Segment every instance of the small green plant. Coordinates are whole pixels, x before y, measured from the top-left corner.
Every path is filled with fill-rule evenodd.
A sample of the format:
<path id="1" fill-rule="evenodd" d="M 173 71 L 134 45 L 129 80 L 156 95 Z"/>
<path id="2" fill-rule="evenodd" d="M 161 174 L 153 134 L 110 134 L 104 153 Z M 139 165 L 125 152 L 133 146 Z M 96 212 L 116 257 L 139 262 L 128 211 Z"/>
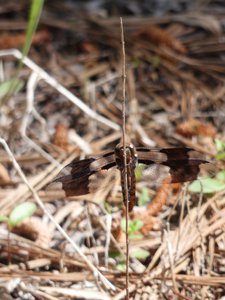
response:
<path id="1" fill-rule="evenodd" d="M 116 260 L 117 261 L 117 265 L 116 266 L 117 270 L 122 271 L 120 272 L 125 272 L 126 270 L 126 263 L 124 257 L 117 251 L 112 251 L 114 252 L 110 252 L 110 257 Z M 135 258 L 139 260 L 145 260 L 150 254 L 150 252 L 142 248 L 136 247 L 132 249 L 131 249 L 130 253 L 130 257 Z"/>
<path id="2" fill-rule="evenodd" d="M 19 92 L 23 87 L 25 82 L 17 78 L 12 78 L 14 79 L 7 80 L 1 83 L 0 86 L 0 99 L 2 99 L 6 97 L 6 96 L 10 96 L 15 93 Z"/>
<path id="3" fill-rule="evenodd" d="M 145 206 L 149 201 L 149 193 L 148 188 L 144 187 L 141 192 L 141 193 L 138 198 L 138 206 Z"/>
<path id="4" fill-rule="evenodd" d="M 131 250 L 130 255 L 130 256 L 135 258 L 139 260 L 145 260 L 150 254 L 150 252 L 142 248 L 136 247 L 135 248 Z"/>
<path id="5" fill-rule="evenodd" d="M 118 251 L 114 250 L 116 251 L 111 251 L 109 252 L 109 256 L 114 259 L 117 263 L 116 265 L 116 269 L 122 272 L 125 272 L 126 270 L 126 265 L 124 256 Z"/>
<path id="6" fill-rule="evenodd" d="M 8 262 L 10 265 L 11 261 L 10 242 L 10 234 L 13 228 L 18 225 L 20 224 L 26 219 L 33 215 L 37 208 L 35 204 L 31 202 L 24 202 L 24 203 L 17 205 L 13 210 L 9 216 L 9 217 L 2 215 L 0 215 L 0 222 L 3 222 L 7 224 L 8 228 Z"/>
<path id="7" fill-rule="evenodd" d="M 129 220 L 128 223 L 128 231 L 129 239 L 140 239 L 144 236 L 141 234 L 137 232 L 143 227 L 144 223 L 140 220 L 136 219 L 137 220 Z M 130 250 L 130 257 L 135 258 L 139 260 L 143 260 L 147 258 L 150 254 L 147 250 L 137 247 L 134 248 Z M 126 265 L 124 257 L 118 252 L 116 251 L 110 253 L 110 257 L 112 257 L 118 261 L 117 267 L 116 267 L 119 271 L 124 272 L 126 271 Z M 126 220 L 123 218 L 121 221 L 121 228 L 125 233 L 126 229 Z"/>
<path id="8" fill-rule="evenodd" d="M 32 0 L 32 4 L 31 6 L 28 24 L 26 32 L 26 36 L 22 51 L 23 56 L 26 56 L 28 54 L 32 41 L 32 37 L 36 30 L 39 21 L 43 6 L 44 0 Z M 20 70 L 22 66 L 23 61 L 22 58 L 19 62 L 17 69 L 14 76 L 9 80 L 0 83 L 0 106 L 6 103 L 6 102 L 10 97 L 16 93 L 21 90 L 24 85 L 24 82 L 18 78 L 18 75 Z"/>
<path id="9" fill-rule="evenodd" d="M 141 179 L 143 176 L 143 172 L 145 168 L 145 165 L 143 164 L 138 164 L 136 168 L 135 169 L 135 176 L 137 181 L 141 180 Z"/>
<path id="10" fill-rule="evenodd" d="M 126 266 L 125 261 L 121 261 L 121 262 L 117 264 L 117 270 L 122 271 L 120 272 L 125 272 L 126 270 Z"/>
<path id="11" fill-rule="evenodd" d="M 138 68 L 142 63 L 143 65 L 143 61 L 138 57 L 133 57 L 131 61 L 132 64 L 134 68 Z"/>
<path id="12" fill-rule="evenodd" d="M 201 193 L 208 194 L 217 192 L 221 191 L 225 189 L 225 170 L 221 170 L 223 171 L 218 172 L 214 178 L 208 177 L 203 177 L 196 180 L 191 183 L 188 188 L 189 191 L 195 193 Z M 225 159 L 225 142 L 218 139 L 215 139 L 215 144 L 217 152 L 217 153 L 215 157 L 217 160 L 221 160 Z"/>
<path id="13" fill-rule="evenodd" d="M 23 222 L 26 219 L 33 215 L 37 208 L 35 204 L 31 202 L 24 202 L 24 203 L 17 205 L 13 210 L 9 216 L 10 217 L 3 216 L 5 215 L 0 215 L 0 222 L 6 222 L 10 231 L 16 226 Z"/>
<path id="14" fill-rule="evenodd" d="M 129 220 L 128 223 L 128 235 L 130 239 L 141 239 L 143 236 L 139 233 L 137 233 L 139 229 L 140 230 L 143 227 L 144 223 L 140 220 Z M 125 233 L 126 229 L 126 221 L 124 217 L 121 221 L 121 228 Z"/>
<path id="15" fill-rule="evenodd" d="M 194 181 L 189 185 L 188 189 L 190 192 L 197 193 L 202 193 L 206 194 L 213 193 L 221 191 L 225 189 L 225 170 L 223 170 L 216 174 L 215 178 L 206 177 L 202 178 L 198 178 L 200 179 Z"/>
<path id="16" fill-rule="evenodd" d="M 225 142 L 222 141 L 218 139 L 215 139 L 215 144 L 217 152 L 216 157 L 217 160 L 221 160 L 225 159 Z"/>

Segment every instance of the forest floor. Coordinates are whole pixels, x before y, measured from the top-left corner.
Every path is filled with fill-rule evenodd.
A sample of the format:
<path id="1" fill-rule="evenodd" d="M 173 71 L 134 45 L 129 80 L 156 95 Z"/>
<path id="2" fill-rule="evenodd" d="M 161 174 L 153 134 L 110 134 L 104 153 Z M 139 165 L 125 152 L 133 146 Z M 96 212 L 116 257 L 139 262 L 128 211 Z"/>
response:
<path id="1" fill-rule="evenodd" d="M 225 6 L 223 1 L 196 2 L 185 11 L 171 12 L 170 8 L 157 14 L 149 12 L 143 14 L 145 4 L 140 4 L 140 11 L 129 11 L 125 0 L 123 8 L 114 5 L 82 10 L 71 1 L 47 1 L 44 7 L 28 58 L 24 59 L 22 68 L 16 73 L 21 54 L 19 50 L 24 44 L 29 6 L 27 1 L 8 1 L 0 7 L 0 79 L 5 83 L 0 85 L 0 141 L 3 146 L 0 150 L 0 236 L 0 299 L 126 299 L 124 212 L 120 182 L 120 174 L 108 171 L 103 180 L 98 182 L 100 189 L 95 193 L 73 197 L 66 197 L 62 190 L 53 188 L 49 185 L 63 167 L 73 160 L 95 155 L 114 149 L 121 139 L 122 74 L 123 62 L 121 39 L 120 16 L 123 15 L 126 57 L 126 94 L 127 98 L 126 115 L 126 133 L 133 145 L 150 148 L 188 147 L 200 152 L 213 166 L 213 173 L 203 169 L 202 179 L 191 183 L 161 184 L 150 181 L 141 167 L 137 168 L 137 203 L 130 215 L 129 231 L 130 247 L 130 266 L 129 285 L 130 299 L 225 299 L 225 172 L 224 168 L 225 148 Z M 10 95 L 5 93 L 10 79 L 16 74 L 19 88 Z M 37 203 L 32 215 L 26 218 L 26 209 L 29 216 L 30 203 Z M 70 241 L 59 231 L 58 224 L 69 235 Z M 49 214 L 54 217 L 55 224 L 49 218 Z M 20 166 L 24 174 L 17 172 Z"/>

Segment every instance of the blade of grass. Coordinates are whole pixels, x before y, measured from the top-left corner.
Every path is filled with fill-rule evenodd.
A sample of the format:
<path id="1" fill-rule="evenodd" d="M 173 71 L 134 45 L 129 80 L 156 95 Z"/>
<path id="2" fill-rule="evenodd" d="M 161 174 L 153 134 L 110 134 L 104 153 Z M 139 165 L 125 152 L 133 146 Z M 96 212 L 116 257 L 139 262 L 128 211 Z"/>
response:
<path id="1" fill-rule="evenodd" d="M 26 32 L 26 36 L 24 45 L 22 51 L 23 56 L 27 56 L 28 53 L 32 42 L 32 38 L 37 28 L 41 14 L 44 1 L 45 0 L 32 0 L 31 8 L 30 11 L 28 24 Z M 22 59 L 19 64 L 19 67 L 21 67 L 21 65 Z"/>
<path id="2" fill-rule="evenodd" d="M 26 32 L 25 42 L 22 51 L 22 58 L 21 58 L 17 67 L 16 72 L 12 79 L 10 81 L 10 85 L 9 83 L 8 89 L 1 98 L 0 101 L 0 106 L 1 106 L 6 103 L 9 98 L 15 93 L 18 91 L 18 80 L 20 69 L 22 68 L 23 62 L 23 57 L 27 55 L 29 51 L 32 41 L 33 34 L 35 33 L 37 26 L 38 25 L 43 6 L 44 0 L 32 0 L 32 2 L 29 16 L 27 29 Z M 2 85 L 4 85 L 4 81 L 0 86 L 0 90 Z"/>

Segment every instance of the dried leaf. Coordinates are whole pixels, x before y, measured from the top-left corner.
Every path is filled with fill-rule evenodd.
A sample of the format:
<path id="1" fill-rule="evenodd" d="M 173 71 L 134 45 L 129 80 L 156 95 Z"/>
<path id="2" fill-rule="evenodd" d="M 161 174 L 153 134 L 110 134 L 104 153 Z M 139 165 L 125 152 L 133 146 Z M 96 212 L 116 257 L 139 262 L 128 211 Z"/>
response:
<path id="1" fill-rule="evenodd" d="M 10 181 L 10 177 L 8 172 L 6 168 L 1 164 L 0 165 L 0 186 L 7 185 Z"/>
<path id="2" fill-rule="evenodd" d="M 173 184 L 162 183 L 161 187 L 160 187 L 156 193 L 154 198 L 153 199 L 147 207 L 147 208 L 149 215 L 153 216 L 158 214 L 161 210 L 162 208 L 165 204 L 167 200 L 168 195 L 171 193 Z"/>
<path id="3" fill-rule="evenodd" d="M 12 33 L 4 33 L 0 35 L 0 49 L 15 48 L 19 48 L 23 46 L 25 42 L 25 34 L 23 33 L 16 33 L 18 34 Z M 40 31 L 35 33 L 32 40 L 32 44 L 40 44 L 44 42 L 49 41 L 51 38 L 50 32 L 46 30 L 42 30 Z"/>
<path id="4" fill-rule="evenodd" d="M 176 132 L 186 137 L 199 136 L 215 137 L 216 133 L 216 131 L 212 124 L 208 123 L 204 123 L 200 121 L 195 119 L 191 119 L 191 120 L 186 121 L 178 125 L 176 129 Z"/>
<path id="5" fill-rule="evenodd" d="M 64 124 L 60 123 L 56 125 L 55 130 L 56 128 L 55 134 L 53 138 L 53 144 L 61 148 L 66 151 L 68 151 L 69 146 L 68 137 L 68 129 Z"/>

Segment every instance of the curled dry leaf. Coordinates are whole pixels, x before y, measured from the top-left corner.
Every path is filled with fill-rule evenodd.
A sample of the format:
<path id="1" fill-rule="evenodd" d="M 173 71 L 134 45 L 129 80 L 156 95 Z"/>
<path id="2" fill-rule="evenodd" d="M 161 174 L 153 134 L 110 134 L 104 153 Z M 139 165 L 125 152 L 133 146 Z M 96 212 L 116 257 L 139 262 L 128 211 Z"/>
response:
<path id="1" fill-rule="evenodd" d="M 70 146 L 68 139 L 68 128 L 62 123 L 58 123 L 55 127 L 56 130 L 52 141 L 54 145 L 66 151 L 69 151 L 70 149 L 71 144 Z"/>
<path id="2" fill-rule="evenodd" d="M 216 131 L 212 124 L 208 123 L 201 122 L 200 120 L 192 119 L 187 121 L 186 121 L 178 125 L 176 129 L 176 132 L 186 137 L 199 136 L 205 136 L 214 138 L 216 134 Z"/>
<path id="3" fill-rule="evenodd" d="M 46 226 L 39 218 L 35 217 L 31 217 L 31 218 L 24 220 L 21 224 L 14 227 L 13 226 L 12 232 L 31 240 L 35 242 L 38 246 L 46 248 L 49 247 L 49 243 L 51 239 L 51 237 L 48 231 L 47 229 L 46 231 Z"/>
<path id="4" fill-rule="evenodd" d="M 1 164 L 0 165 L 0 186 L 3 186 L 9 184 L 10 180 L 10 177 L 8 172 L 6 168 Z"/>
<path id="5" fill-rule="evenodd" d="M 157 226 L 158 227 L 160 226 L 160 222 L 155 216 L 160 212 L 162 208 L 166 203 L 168 199 L 168 196 L 173 193 L 177 193 L 180 188 L 180 183 L 176 183 L 170 184 L 164 182 L 158 190 L 155 195 L 150 204 L 148 204 L 146 209 L 144 212 L 140 213 L 135 213 L 135 211 L 132 215 L 133 218 L 141 220 L 144 224 L 140 231 L 143 235 L 148 235 L 151 230 Z"/>
<path id="6" fill-rule="evenodd" d="M 173 50 L 178 52 L 182 54 L 185 54 L 187 51 L 186 47 L 177 39 L 173 36 L 167 31 L 157 26 L 153 25 L 147 27 L 145 27 L 141 29 L 140 30 L 136 35 L 145 38 L 146 38 L 155 45 L 164 45 Z"/>
<path id="7" fill-rule="evenodd" d="M 175 191 L 179 190 L 180 186 L 180 184 L 178 183 L 169 184 L 163 182 L 162 184 L 156 193 L 155 196 L 151 202 L 147 207 L 148 214 L 151 216 L 156 216 L 161 210 L 164 205 L 165 205 L 169 195 L 174 191 Z"/>

